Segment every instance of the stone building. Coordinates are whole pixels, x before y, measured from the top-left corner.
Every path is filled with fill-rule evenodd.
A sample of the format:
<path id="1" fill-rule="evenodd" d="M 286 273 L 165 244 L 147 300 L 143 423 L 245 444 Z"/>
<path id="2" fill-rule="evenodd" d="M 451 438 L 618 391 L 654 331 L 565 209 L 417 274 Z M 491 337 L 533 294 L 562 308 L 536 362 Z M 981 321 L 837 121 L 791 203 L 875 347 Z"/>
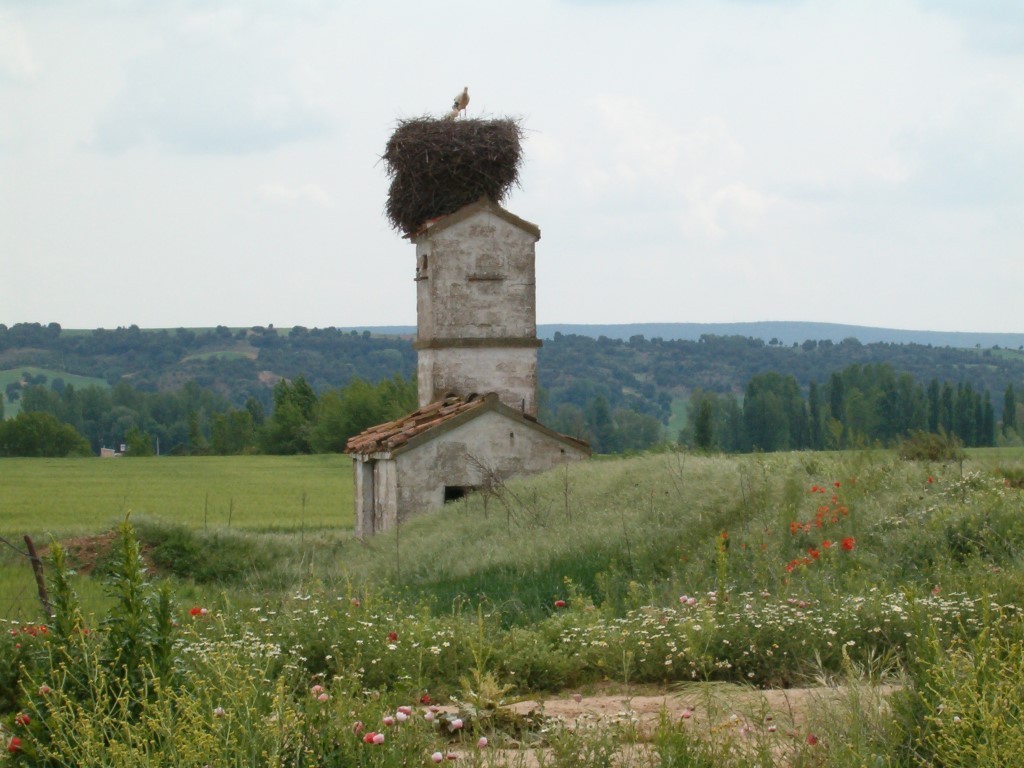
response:
<path id="1" fill-rule="evenodd" d="M 371 428 L 350 440 L 346 449 L 354 458 L 356 533 L 359 537 L 386 530 L 411 516 L 436 508 L 496 479 L 545 471 L 559 464 L 589 457 L 587 443 L 554 432 L 537 422 L 537 349 L 542 345 L 536 334 L 535 245 L 541 236 L 538 228 L 484 198 L 451 214 L 429 221 L 408 237 L 416 246 L 418 389 L 419 409 L 403 418 Z"/>

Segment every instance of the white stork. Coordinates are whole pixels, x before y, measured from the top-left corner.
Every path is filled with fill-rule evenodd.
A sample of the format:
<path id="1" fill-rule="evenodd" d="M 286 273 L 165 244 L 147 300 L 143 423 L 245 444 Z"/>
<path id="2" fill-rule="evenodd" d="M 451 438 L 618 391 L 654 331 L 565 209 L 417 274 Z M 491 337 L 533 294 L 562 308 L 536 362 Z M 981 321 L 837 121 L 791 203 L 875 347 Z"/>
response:
<path id="1" fill-rule="evenodd" d="M 468 86 L 466 86 L 461 93 L 457 94 L 453 102 L 452 109 L 457 115 L 459 112 L 465 113 L 467 107 L 470 100 L 468 92 Z"/>

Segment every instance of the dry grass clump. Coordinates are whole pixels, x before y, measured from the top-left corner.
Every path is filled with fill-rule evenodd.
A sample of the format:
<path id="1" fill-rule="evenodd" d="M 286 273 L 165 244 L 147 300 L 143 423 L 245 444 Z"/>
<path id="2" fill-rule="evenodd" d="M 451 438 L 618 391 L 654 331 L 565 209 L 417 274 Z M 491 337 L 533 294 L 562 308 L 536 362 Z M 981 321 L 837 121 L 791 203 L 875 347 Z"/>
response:
<path id="1" fill-rule="evenodd" d="M 513 185 L 517 184 L 520 164 L 522 131 L 519 122 L 509 118 L 497 120 L 445 120 L 424 117 L 401 120 L 388 142 L 383 157 L 391 184 L 385 211 L 394 228 L 403 233 L 413 232 L 430 219 L 451 213 L 485 196 L 500 203 Z"/>

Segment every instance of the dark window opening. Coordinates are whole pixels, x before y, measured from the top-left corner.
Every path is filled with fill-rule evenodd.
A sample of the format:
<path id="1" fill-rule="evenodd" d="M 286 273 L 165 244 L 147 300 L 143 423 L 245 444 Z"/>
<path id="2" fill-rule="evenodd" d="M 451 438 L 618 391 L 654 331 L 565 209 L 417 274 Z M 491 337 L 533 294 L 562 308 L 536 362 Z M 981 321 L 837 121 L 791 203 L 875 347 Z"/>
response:
<path id="1" fill-rule="evenodd" d="M 475 489 L 471 486 L 444 486 L 444 499 L 445 503 L 462 499 Z"/>

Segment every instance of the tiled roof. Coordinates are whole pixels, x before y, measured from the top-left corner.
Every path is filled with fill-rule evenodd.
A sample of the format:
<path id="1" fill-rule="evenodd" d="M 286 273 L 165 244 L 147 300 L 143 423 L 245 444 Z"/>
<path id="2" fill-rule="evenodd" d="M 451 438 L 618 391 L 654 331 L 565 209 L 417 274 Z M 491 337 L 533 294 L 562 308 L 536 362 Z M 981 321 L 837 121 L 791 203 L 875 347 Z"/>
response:
<path id="1" fill-rule="evenodd" d="M 488 403 L 488 398 L 474 395 L 468 397 L 450 396 L 441 401 L 429 404 L 397 420 L 372 427 L 349 439 L 344 452 L 351 453 L 367 454 L 394 450 L 407 443 L 410 439 L 451 419 L 479 408 Z"/>

